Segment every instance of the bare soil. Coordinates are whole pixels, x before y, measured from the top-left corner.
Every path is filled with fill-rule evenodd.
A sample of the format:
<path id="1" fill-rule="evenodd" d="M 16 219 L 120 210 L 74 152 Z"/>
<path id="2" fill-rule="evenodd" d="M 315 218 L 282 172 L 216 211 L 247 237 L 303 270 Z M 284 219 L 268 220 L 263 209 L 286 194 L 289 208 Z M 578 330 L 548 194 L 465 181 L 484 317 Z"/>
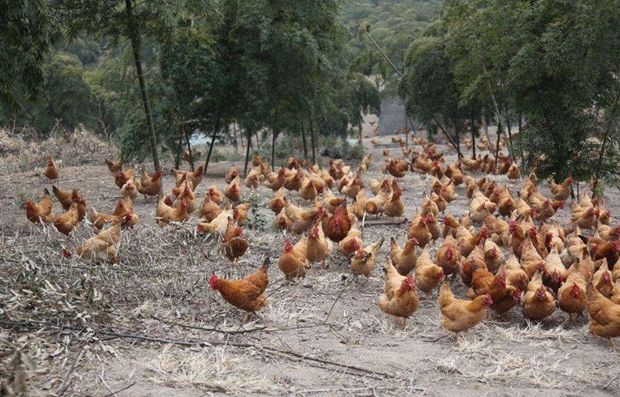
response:
<path id="1" fill-rule="evenodd" d="M 25 373 L 30 395 L 115 395 L 121 396 L 294 395 L 304 396 L 447 395 L 620 396 L 620 354 L 608 347 L 607 342 L 588 334 L 586 315 L 572 323 L 560 309 L 540 324 L 525 321 L 518 306 L 502 318 L 493 316 L 457 339 L 440 327 L 436 290 L 420 306 L 405 328 L 377 308 L 376 302 L 383 289 L 383 275 L 378 267 L 368 280 L 351 275 L 347 260 L 336 253 L 327 261 L 328 268 L 317 267 L 299 283 L 285 283 L 276 265 L 286 235 L 271 229 L 272 213 L 265 208 L 273 192 L 262 186 L 253 195 L 260 208 L 251 218 L 257 223 L 266 222 L 264 230 L 245 230 L 251 247 L 235 269 L 219 252 L 216 240 L 194 235 L 196 217 L 186 224 L 159 228 L 154 221 L 155 200 L 138 199 L 134 205 L 142 221 L 136 229 L 124 232 L 119 264 L 96 264 L 62 256 L 62 247 L 70 248 L 93 233 L 85 224 L 70 238 L 28 223 L 20 206 L 23 197 L 38 197 L 49 184 L 36 170 L 0 175 L 0 229 L 0 381 L 6 381 Z M 247 322 L 244 314 L 230 306 L 208 287 L 207 280 L 212 273 L 237 277 L 255 270 L 266 255 L 272 259 L 268 307 Z M 105 165 L 63 166 L 59 187 L 80 189 L 89 205 L 109 213 L 120 195 Z M 409 173 L 401 181 L 407 216 L 413 215 L 429 188 L 430 177 Z M 365 244 L 385 238 L 381 259 L 388 253 L 390 236 L 405 241 L 407 223 L 396 225 L 368 225 L 364 231 Z M 400 150 L 386 137 L 377 138 L 386 145 L 375 146 L 365 139 L 366 148 L 373 153 L 374 164 L 364 180 L 381 177 L 382 152 L 386 147 L 396 155 Z M 207 177 L 196 189 L 200 198 L 211 184 L 224 188 L 223 174 L 231 163 L 212 164 Z M 467 211 L 468 201 L 460 187 L 460 197 L 449 206 L 449 212 L 459 216 Z M 607 203 L 614 214 L 619 207 L 617 190 L 609 190 Z M 566 207 L 555 219 L 566 222 L 570 210 Z M 166 192 L 174 185 L 171 176 L 164 177 Z M 439 146 L 451 161 L 456 157 L 444 145 Z M 502 175 L 496 179 L 519 190 Z M 465 289 L 457 284 L 454 288 L 462 297 Z M 17 350 L 24 354 L 21 362 L 15 358 Z M 293 201 L 302 202 L 293 194 Z"/>

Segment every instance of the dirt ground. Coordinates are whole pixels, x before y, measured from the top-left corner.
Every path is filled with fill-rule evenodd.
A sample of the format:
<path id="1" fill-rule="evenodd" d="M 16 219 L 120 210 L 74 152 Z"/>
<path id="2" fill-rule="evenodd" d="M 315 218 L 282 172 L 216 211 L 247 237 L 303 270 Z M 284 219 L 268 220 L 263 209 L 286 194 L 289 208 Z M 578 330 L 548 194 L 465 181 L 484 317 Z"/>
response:
<path id="1" fill-rule="evenodd" d="M 142 221 L 136 229 L 124 232 L 119 264 L 95 264 L 61 256 L 61 251 L 93 234 L 86 224 L 68 239 L 52 231 L 43 231 L 26 221 L 19 197 L 37 196 L 50 184 L 34 171 L 0 175 L 0 230 L 0 381 L 26 374 L 29 395 L 122 396 L 281 395 L 310 396 L 445 395 L 620 396 L 620 354 L 587 331 L 587 317 L 568 323 L 568 316 L 559 310 L 541 324 L 525 321 L 518 306 L 503 318 L 493 316 L 457 339 L 440 327 L 436 290 L 420 307 L 404 328 L 377 308 L 376 302 L 383 289 L 383 275 L 378 267 L 368 281 L 351 275 L 347 260 L 336 253 L 327 261 L 328 268 L 316 267 L 303 281 L 291 284 L 284 282 L 276 264 L 286 236 L 271 229 L 272 213 L 265 208 L 272 193 L 263 186 L 253 196 L 261 209 L 250 218 L 266 221 L 265 230 L 245 230 L 251 246 L 236 269 L 218 252 L 215 240 L 194 235 L 196 217 L 186 224 L 159 228 L 154 221 L 155 200 L 138 199 L 134 205 Z M 266 255 L 272 259 L 268 306 L 257 316 L 244 323 L 245 314 L 229 306 L 206 282 L 213 273 L 240 275 L 253 271 Z M 63 188 L 80 188 L 88 204 L 106 213 L 112 210 L 119 193 L 105 165 L 62 167 L 59 185 Z M 401 181 L 407 216 L 411 217 L 429 189 L 430 177 L 409 173 Z M 364 231 L 365 244 L 385 238 L 380 257 L 386 256 L 392 235 L 402 243 L 406 237 L 407 223 L 396 225 L 367 225 Z M 382 151 L 400 152 L 388 137 L 380 137 L 381 145 L 364 144 L 373 155 L 373 165 L 364 179 L 381 178 Z M 217 163 L 196 190 L 200 199 L 211 184 L 224 188 L 223 174 L 230 163 Z M 467 211 L 468 201 L 461 186 L 458 199 L 449 205 L 449 212 L 459 216 Z M 620 208 L 617 191 L 607 191 L 612 215 Z M 556 218 L 565 222 L 569 213 L 568 205 Z M 171 176 L 164 177 L 166 192 L 174 185 Z M 502 175 L 496 179 L 518 190 Z M 458 284 L 454 290 L 462 297 L 465 289 Z M 293 202 L 302 202 L 293 194 Z"/>

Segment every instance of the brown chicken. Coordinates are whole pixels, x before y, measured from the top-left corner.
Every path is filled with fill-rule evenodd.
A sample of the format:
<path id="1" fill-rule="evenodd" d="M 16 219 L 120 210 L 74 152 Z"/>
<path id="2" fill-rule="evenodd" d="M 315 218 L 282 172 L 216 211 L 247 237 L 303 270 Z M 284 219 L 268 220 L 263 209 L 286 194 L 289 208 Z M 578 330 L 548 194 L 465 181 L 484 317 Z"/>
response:
<path id="1" fill-rule="evenodd" d="M 117 256 L 120 243 L 121 227 L 120 223 L 111 226 L 85 241 L 77 247 L 76 252 L 80 257 L 95 260 L 106 260 L 112 263 L 118 262 L 118 256 Z"/>
<path id="2" fill-rule="evenodd" d="M 552 293 L 548 291 L 542 282 L 542 275 L 540 272 L 536 272 L 527 287 L 527 290 L 522 298 L 523 306 L 523 316 L 531 320 L 539 321 L 549 316 L 556 310 L 556 302 Z"/>
<path id="3" fill-rule="evenodd" d="M 123 164 L 122 158 L 119 158 L 119 160 L 115 161 L 107 159 L 104 160 L 107 167 L 110 172 L 114 174 L 122 170 L 122 166 Z"/>
<path id="4" fill-rule="evenodd" d="M 378 305 L 383 312 L 403 319 L 403 327 L 406 323 L 406 319 L 412 315 L 417 309 L 419 305 L 419 300 L 417 292 L 415 288 L 415 281 L 411 275 L 405 276 L 401 275 L 395 268 L 389 259 L 387 259 L 384 268 L 385 277 L 384 290 L 384 294 L 379 298 Z"/>
<path id="5" fill-rule="evenodd" d="M 345 202 L 339 206 L 335 208 L 332 215 L 327 214 L 322 220 L 322 225 L 325 235 L 334 242 L 339 242 L 345 238 L 352 226 L 352 222 L 348 214 L 347 208 Z"/>
<path id="6" fill-rule="evenodd" d="M 233 179 L 225 189 L 224 194 L 230 201 L 234 203 L 238 203 L 240 201 L 241 197 L 241 188 L 240 179 L 238 175 L 235 179 Z"/>
<path id="7" fill-rule="evenodd" d="M 287 279 L 301 278 L 305 276 L 309 266 L 306 255 L 307 255 L 307 238 L 303 236 L 294 246 L 290 240 L 285 240 L 283 253 L 278 260 L 278 266 Z"/>
<path id="8" fill-rule="evenodd" d="M 143 170 L 142 176 L 140 180 L 137 184 L 137 188 L 138 192 L 142 194 L 145 198 L 148 196 L 156 196 L 162 193 L 162 172 L 158 171 L 151 175 L 149 175 Z"/>
<path id="9" fill-rule="evenodd" d="M 491 308 L 499 314 L 505 313 L 520 302 L 521 290 L 507 283 L 507 273 L 502 269 L 495 275 L 487 270 L 482 268 L 478 268 L 473 272 L 472 279 L 472 287 L 467 294 L 470 298 L 481 295 L 486 294 L 490 295 L 493 301 Z"/>
<path id="10" fill-rule="evenodd" d="M 189 179 L 191 182 L 194 189 L 199 185 L 202 180 L 204 167 L 201 165 L 194 170 L 196 171 L 178 170 L 173 169 L 172 173 L 175 177 L 175 185 L 178 186 L 182 184 L 185 179 Z"/>
<path id="11" fill-rule="evenodd" d="M 202 220 L 196 227 L 196 232 L 200 234 L 223 234 L 228 226 L 228 219 L 233 217 L 233 213 L 232 210 L 223 210 L 210 222 L 206 222 L 206 220 Z"/>
<path id="12" fill-rule="evenodd" d="M 211 198 L 208 193 L 206 193 L 202 203 L 199 211 L 202 218 L 208 222 L 210 222 L 218 216 L 222 211 L 219 205 L 214 202 Z"/>
<path id="13" fill-rule="evenodd" d="M 506 278 L 507 284 L 515 287 L 522 291 L 526 291 L 529 283 L 530 279 L 526 272 L 522 269 L 521 265 L 516 257 L 513 254 L 500 269 L 506 272 Z"/>
<path id="14" fill-rule="evenodd" d="M 254 312 L 259 310 L 265 306 L 267 302 L 267 298 L 264 293 L 268 285 L 268 276 L 267 272 L 270 259 L 266 258 L 261 267 L 254 273 L 249 275 L 243 279 L 235 280 L 229 280 L 213 275 L 208 282 L 210 287 L 215 290 L 218 290 L 223 298 L 232 305 L 248 312 Z"/>
<path id="15" fill-rule="evenodd" d="M 65 191 L 60 189 L 53 185 L 52 186 L 52 190 L 54 194 L 60 203 L 64 210 L 68 210 L 71 206 L 74 201 L 73 198 L 77 194 L 77 190 L 75 189 L 72 191 Z"/>
<path id="16" fill-rule="evenodd" d="M 134 177 L 134 170 L 130 168 L 125 171 L 121 171 L 117 172 L 114 176 L 115 180 L 115 183 L 119 189 L 122 188 L 125 183 Z"/>
<path id="17" fill-rule="evenodd" d="M 389 184 L 384 183 L 381 188 L 374 197 L 370 198 L 365 201 L 365 210 L 368 214 L 373 215 L 379 215 L 383 214 L 385 205 L 391 195 L 391 190 Z"/>
<path id="18" fill-rule="evenodd" d="M 222 245 L 224 249 L 225 256 L 232 262 L 236 263 L 237 259 L 245 254 L 249 246 L 249 242 L 243 237 L 243 230 L 235 221 L 232 217 L 228 217 L 227 227 L 223 235 Z"/>
<path id="19" fill-rule="evenodd" d="M 127 181 L 120 189 L 122 197 L 128 197 L 132 199 L 134 201 L 137 197 L 138 192 L 137 185 L 133 178 Z"/>
<path id="20" fill-rule="evenodd" d="M 320 222 L 318 219 L 313 225 L 307 238 L 307 252 L 306 257 L 311 264 L 322 261 L 324 263 L 331 253 L 332 249 L 332 242 L 326 239 Z"/>
<path id="21" fill-rule="evenodd" d="M 414 238 L 418 241 L 418 245 L 423 248 L 430 242 L 433 237 L 427 225 L 426 217 L 419 214 L 417 214 L 413 219 L 409 227 L 408 232 L 408 239 Z"/>
<path id="22" fill-rule="evenodd" d="M 239 170 L 237 167 L 231 166 L 227 171 L 225 174 L 225 180 L 227 184 L 228 184 L 238 176 L 239 176 Z"/>
<path id="23" fill-rule="evenodd" d="M 95 228 L 99 230 L 103 229 L 106 225 L 110 225 L 123 224 L 129 226 L 133 226 L 138 223 L 138 217 L 130 210 L 124 211 L 118 214 L 108 214 L 100 213 L 93 207 L 91 207 L 88 212 L 88 220 Z"/>
<path id="24" fill-rule="evenodd" d="M 187 202 L 184 200 L 181 201 L 178 207 L 176 207 L 169 205 L 164 202 L 164 198 L 160 198 L 157 205 L 156 210 L 156 219 L 159 225 L 162 227 L 171 222 L 183 222 L 189 219 L 189 215 L 187 209 Z"/>
<path id="25" fill-rule="evenodd" d="M 417 257 L 416 252 L 417 240 L 414 238 L 409 239 L 405 242 L 405 246 L 401 248 L 396 240 L 397 239 L 391 238 L 390 253 L 391 263 L 401 275 L 405 276 L 411 272 L 416 267 Z"/>
<path id="26" fill-rule="evenodd" d="M 290 191 L 299 191 L 302 185 L 302 175 L 300 171 L 296 170 L 292 171 L 287 171 L 283 187 Z"/>
<path id="27" fill-rule="evenodd" d="M 611 338 L 620 337 L 620 305 L 611 301 L 590 285 L 587 291 L 587 306 L 590 317 L 589 330 L 595 335 L 608 339 L 612 346 Z"/>
<path id="28" fill-rule="evenodd" d="M 550 180 L 550 189 L 554 199 L 558 201 L 563 201 L 567 200 L 570 196 L 571 192 L 571 186 L 573 182 L 573 177 L 568 177 L 561 183 L 557 185 L 553 179 Z"/>
<path id="29" fill-rule="evenodd" d="M 275 193 L 271 201 L 270 202 L 269 207 L 274 213 L 275 214 L 279 214 L 284 207 L 285 207 L 286 203 L 285 199 L 287 191 L 283 188 L 279 188 Z"/>
<path id="30" fill-rule="evenodd" d="M 404 204 L 401 199 L 402 193 L 401 188 L 396 188 L 398 189 L 394 190 L 390 196 L 384 204 L 383 208 L 383 212 L 386 216 L 391 217 L 399 217 L 403 216 L 404 210 Z"/>
<path id="31" fill-rule="evenodd" d="M 26 200 L 24 203 L 24 207 L 26 210 L 26 215 L 28 220 L 33 223 L 37 224 L 46 223 L 51 223 L 53 219 L 52 212 L 52 208 L 53 204 L 50 195 L 49 190 L 45 188 L 43 197 L 38 203 L 34 203 L 30 200 Z"/>
<path id="32" fill-rule="evenodd" d="M 502 253 L 499 247 L 491 240 L 487 239 L 484 244 L 483 248 L 484 252 L 485 260 L 487 267 L 490 271 L 495 272 L 504 262 L 504 258 Z"/>
<path id="33" fill-rule="evenodd" d="M 433 263 L 430 254 L 430 249 L 427 245 L 422 251 L 415 265 L 415 276 L 417 287 L 428 296 L 434 288 L 436 288 L 444 277 L 443 271 L 441 267 Z"/>
<path id="34" fill-rule="evenodd" d="M 475 247 L 472 251 L 467 257 L 465 261 L 461 263 L 460 269 L 460 273 L 463 283 L 467 286 L 471 286 L 473 273 L 477 269 L 486 269 L 486 265 L 484 257 L 483 245 L 482 243 Z"/>
<path id="35" fill-rule="evenodd" d="M 437 251 L 436 256 L 436 264 L 442 268 L 444 274 L 447 276 L 458 273 L 460 269 L 461 255 L 455 239 L 449 234 L 444 240 L 444 241 Z"/>
<path id="36" fill-rule="evenodd" d="M 285 230 L 290 231 L 293 224 L 293 222 L 286 216 L 286 212 L 283 208 L 278 215 L 274 218 L 273 225 L 274 230 Z"/>
<path id="37" fill-rule="evenodd" d="M 50 180 L 54 180 L 58 179 L 59 175 L 59 171 L 53 159 L 49 157 L 47 166 L 43 173 L 44 176 Z"/>
<path id="38" fill-rule="evenodd" d="M 347 234 L 345 238 L 338 243 L 340 251 L 345 256 L 349 257 L 355 253 L 359 249 L 363 247 L 362 234 L 356 223 L 354 223 Z"/>
<path id="39" fill-rule="evenodd" d="M 481 227 L 479 231 L 475 234 L 471 234 L 471 232 L 464 226 L 462 225 L 457 228 L 456 235 L 456 239 L 461 255 L 466 257 L 483 241 L 485 241 L 488 236 L 488 228 L 485 226 Z"/>
<path id="40" fill-rule="evenodd" d="M 606 260 L 603 261 L 598 270 L 593 274 L 592 281 L 592 285 L 602 294 L 607 298 L 611 297 L 614 287 L 613 279 L 612 278 L 612 274 L 609 270 Z"/>
<path id="41" fill-rule="evenodd" d="M 251 190 L 257 189 L 260 185 L 260 183 L 263 177 L 261 173 L 260 168 L 256 167 L 251 169 L 250 170 L 245 179 L 245 185 Z"/>
<path id="42" fill-rule="evenodd" d="M 224 197 L 220 190 L 214 185 L 212 185 L 207 189 L 207 194 L 210 196 L 211 200 L 215 202 L 216 204 L 221 205 L 223 202 Z"/>
<path id="43" fill-rule="evenodd" d="M 310 201 L 314 201 L 316 198 L 318 193 L 316 188 L 310 179 L 304 176 L 302 178 L 302 182 L 301 186 L 299 190 L 299 196 L 304 199 Z"/>
<path id="44" fill-rule="evenodd" d="M 596 237 L 591 238 L 588 244 L 589 246 L 590 253 L 593 259 L 596 260 L 605 258 L 607 261 L 607 263 L 616 263 L 620 258 L 620 240 L 611 241 L 606 241 L 602 239 L 595 236 Z"/>
<path id="45" fill-rule="evenodd" d="M 488 295 L 484 295 L 478 296 L 472 300 L 462 300 L 455 298 L 448 283 L 444 282 L 441 286 L 438 301 L 441 314 L 441 325 L 449 331 L 457 333 L 465 331 L 473 327 L 480 322 L 486 317 L 487 307 L 493 304 L 492 298 Z"/>
<path id="46" fill-rule="evenodd" d="M 401 160 L 391 159 L 386 166 L 386 170 L 393 176 L 397 178 L 402 178 L 406 174 L 409 169 L 409 162 L 406 160 Z"/>
<path id="47" fill-rule="evenodd" d="M 69 210 L 57 216 L 53 219 L 53 223 L 57 230 L 65 235 L 69 235 L 79 223 L 78 203 L 73 203 L 69 209 Z"/>
<path id="48" fill-rule="evenodd" d="M 574 314 L 581 315 L 586 308 L 586 292 L 587 284 L 582 274 L 571 267 L 571 271 L 566 280 L 558 290 L 557 293 L 558 301 L 560 309 L 569 314 L 570 319 L 572 320 Z"/>
<path id="49" fill-rule="evenodd" d="M 345 195 L 351 198 L 355 198 L 358 193 L 363 189 L 364 185 L 362 178 L 362 174 L 359 170 L 353 179 L 350 180 L 346 185 L 342 187 L 341 192 Z"/>
<path id="50" fill-rule="evenodd" d="M 382 245 L 384 240 L 383 239 L 378 242 L 369 245 L 363 248 L 358 249 L 354 255 L 351 259 L 351 269 L 353 273 L 359 275 L 363 275 L 369 278 L 376 265 L 377 256 L 380 249 Z"/>
<path id="51" fill-rule="evenodd" d="M 271 171 L 267 176 L 263 184 L 274 191 L 277 191 L 282 188 L 284 183 L 286 179 L 285 174 L 286 170 L 284 168 L 280 168 L 277 173 Z"/>
<path id="52" fill-rule="evenodd" d="M 543 267 L 543 282 L 555 291 L 557 291 L 560 286 L 563 282 L 567 280 L 568 273 L 561 260 L 560 256 L 555 246 L 545 259 Z"/>

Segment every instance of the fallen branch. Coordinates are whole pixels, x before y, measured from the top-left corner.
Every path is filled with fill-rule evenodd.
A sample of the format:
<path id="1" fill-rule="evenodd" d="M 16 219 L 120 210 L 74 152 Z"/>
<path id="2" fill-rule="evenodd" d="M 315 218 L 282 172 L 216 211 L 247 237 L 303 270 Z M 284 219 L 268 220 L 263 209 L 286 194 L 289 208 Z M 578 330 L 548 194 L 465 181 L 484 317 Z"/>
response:
<path id="1" fill-rule="evenodd" d="M 132 387 L 137 383 L 135 382 L 133 382 L 127 385 L 122 388 L 112 392 L 112 393 L 104 395 L 103 397 L 108 397 L 115 396 L 116 394 L 126 390 Z"/>
<path id="2" fill-rule="evenodd" d="M 266 330 L 268 328 L 265 326 L 256 327 L 251 329 L 235 330 L 224 330 L 216 328 L 217 327 L 210 328 L 193 325 L 181 323 L 164 319 L 153 315 L 151 318 L 166 324 L 180 326 L 186 328 L 200 330 L 209 332 L 213 332 L 227 334 L 241 334 L 254 332 Z"/>
<path id="3" fill-rule="evenodd" d="M 69 369 L 55 395 L 58 397 L 62 396 L 66 392 L 69 387 L 71 383 L 71 377 L 75 369 L 79 363 L 83 355 L 85 346 L 83 346 L 76 357 Z"/>

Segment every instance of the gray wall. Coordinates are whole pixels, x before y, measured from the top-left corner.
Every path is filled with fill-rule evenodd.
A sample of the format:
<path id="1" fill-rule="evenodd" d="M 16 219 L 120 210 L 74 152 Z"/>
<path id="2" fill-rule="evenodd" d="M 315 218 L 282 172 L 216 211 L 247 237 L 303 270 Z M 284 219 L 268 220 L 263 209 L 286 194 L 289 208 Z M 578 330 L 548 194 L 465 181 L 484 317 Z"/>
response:
<path id="1" fill-rule="evenodd" d="M 381 115 L 379 119 L 380 131 L 380 135 L 391 135 L 405 127 L 405 108 L 403 102 L 398 98 L 386 98 L 381 100 Z"/>

